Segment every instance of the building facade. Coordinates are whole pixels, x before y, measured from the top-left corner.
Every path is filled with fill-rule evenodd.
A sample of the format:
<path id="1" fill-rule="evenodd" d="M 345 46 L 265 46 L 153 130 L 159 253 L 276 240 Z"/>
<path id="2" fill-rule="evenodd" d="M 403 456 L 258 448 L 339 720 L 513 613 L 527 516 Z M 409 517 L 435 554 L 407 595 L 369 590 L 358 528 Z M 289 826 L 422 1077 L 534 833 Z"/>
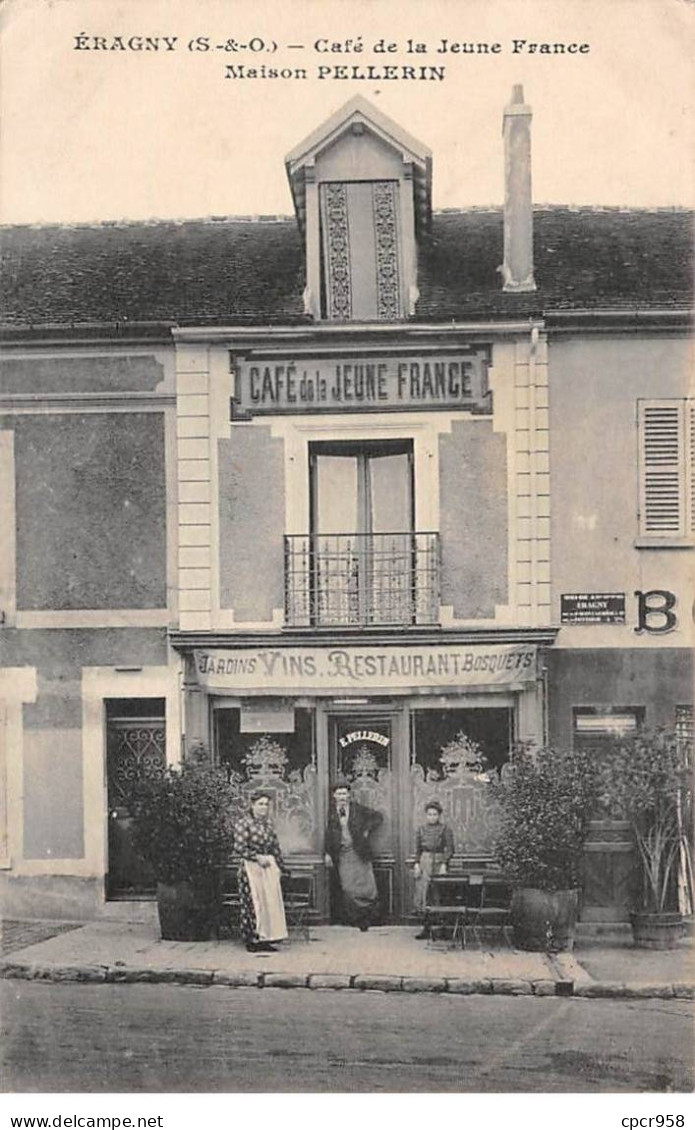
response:
<path id="1" fill-rule="evenodd" d="M 693 563 L 692 214 L 677 209 L 651 212 L 531 207 L 530 110 L 517 87 L 504 113 L 505 208 L 432 213 L 432 158 L 427 148 L 361 98 L 355 98 L 290 153 L 286 163 L 295 216 L 4 230 L 4 318 L 0 400 L 1 607 L 0 768 L 6 787 L 0 827 L 4 904 L 14 911 L 96 915 L 107 899 L 136 897 L 148 885 L 130 843 L 126 783 L 147 764 L 175 763 L 201 743 L 233 779 L 241 807 L 260 780 L 272 789 L 279 836 L 293 867 L 312 876 L 316 913 L 331 919 L 322 843 L 331 781 L 347 774 L 358 797 L 384 813 L 375 865 L 385 920 L 403 921 L 410 914 L 414 831 L 429 797 L 441 798 L 463 864 L 489 859 L 492 830 L 484 775 L 501 770 L 515 741 L 591 746 L 643 722 L 692 727 Z M 625 918 L 629 845 L 600 827 L 587 855 L 585 921 Z"/>

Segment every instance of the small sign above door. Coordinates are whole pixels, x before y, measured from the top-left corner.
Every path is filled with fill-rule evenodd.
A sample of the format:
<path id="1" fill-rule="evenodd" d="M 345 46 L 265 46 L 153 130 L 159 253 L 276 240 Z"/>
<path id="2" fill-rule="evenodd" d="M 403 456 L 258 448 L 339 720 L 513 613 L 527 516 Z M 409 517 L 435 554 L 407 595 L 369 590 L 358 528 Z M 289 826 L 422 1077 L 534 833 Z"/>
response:
<path id="1" fill-rule="evenodd" d="M 598 624 L 625 624 L 625 593 L 574 593 L 561 595 L 561 623 L 569 625 Z"/>
<path id="2" fill-rule="evenodd" d="M 431 355 L 368 356 L 297 359 L 291 357 L 266 359 L 231 357 L 232 370 L 235 376 L 235 394 L 232 401 L 232 419 L 261 414 L 354 411 L 464 409 L 478 413 L 490 413 L 492 408 L 487 376 L 490 351 L 486 348 L 463 348 L 457 352 Z"/>

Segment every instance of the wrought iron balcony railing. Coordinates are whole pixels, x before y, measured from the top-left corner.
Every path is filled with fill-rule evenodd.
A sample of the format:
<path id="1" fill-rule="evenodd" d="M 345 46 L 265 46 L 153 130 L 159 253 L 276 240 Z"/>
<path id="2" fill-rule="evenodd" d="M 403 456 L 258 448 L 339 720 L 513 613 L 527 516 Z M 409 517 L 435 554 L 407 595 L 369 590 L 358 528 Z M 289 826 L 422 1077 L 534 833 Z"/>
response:
<path id="1" fill-rule="evenodd" d="M 290 627 L 329 626 L 426 625 L 438 622 L 440 598 L 440 557 L 439 534 L 430 532 L 395 532 L 372 534 L 288 535 L 285 539 L 285 623 Z"/>

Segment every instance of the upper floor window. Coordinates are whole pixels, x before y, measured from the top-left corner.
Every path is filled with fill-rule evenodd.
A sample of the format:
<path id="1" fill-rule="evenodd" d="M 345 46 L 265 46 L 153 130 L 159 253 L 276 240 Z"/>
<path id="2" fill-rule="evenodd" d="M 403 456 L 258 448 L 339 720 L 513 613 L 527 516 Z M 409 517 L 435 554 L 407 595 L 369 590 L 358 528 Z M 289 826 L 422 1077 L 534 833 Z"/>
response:
<path id="1" fill-rule="evenodd" d="M 638 400 L 638 414 L 640 481 L 639 534 L 643 539 L 671 542 L 692 540 L 695 533 L 695 399 Z"/>
<path id="2" fill-rule="evenodd" d="M 289 625 L 342 626 L 410 625 L 436 622 L 439 609 L 439 535 L 414 529 L 413 450 L 411 441 L 359 443 L 321 442 L 310 446 L 311 534 L 286 536 L 286 616 Z"/>
<path id="3" fill-rule="evenodd" d="M 432 162 L 430 150 L 358 94 L 295 147 L 285 161 L 299 227 L 305 242 L 306 264 L 305 311 L 314 318 L 344 322 L 376 321 L 395 322 L 413 315 L 418 298 L 416 239 L 430 227 Z"/>
<path id="4" fill-rule="evenodd" d="M 412 444 L 398 442 L 350 444 L 340 443 L 318 443 L 311 446 L 310 457 L 312 532 L 321 535 L 343 534 L 347 535 L 394 534 L 402 535 L 411 532 L 413 527 L 413 489 Z"/>
<path id="5" fill-rule="evenodd" d="M 345 182 L 326 182 L 319 185 L 320 209 L 322 284 L 322 317 L 339 320 L 397 320 L 402 314 L 402 270 L 399 252 L 399 183 L 389 180 Z"/>

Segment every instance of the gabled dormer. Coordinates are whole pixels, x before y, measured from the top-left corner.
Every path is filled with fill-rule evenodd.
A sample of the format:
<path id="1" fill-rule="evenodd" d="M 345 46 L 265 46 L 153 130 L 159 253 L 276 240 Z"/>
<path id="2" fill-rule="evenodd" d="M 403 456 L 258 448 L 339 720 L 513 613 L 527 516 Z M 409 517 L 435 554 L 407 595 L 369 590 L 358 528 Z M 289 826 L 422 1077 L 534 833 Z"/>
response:
<path id="1" fill-rule="evenodd" d="M 429 227 L 431 211 L 431 151 L 361 97 L 357 95 L 296 147 L 285 160 L 299 226 L 304 238 L 306 261 L 305 309 L 318 320 L 345 322 L 395 322 L 412 314 L 418 296 L 416 238 Z"/>

